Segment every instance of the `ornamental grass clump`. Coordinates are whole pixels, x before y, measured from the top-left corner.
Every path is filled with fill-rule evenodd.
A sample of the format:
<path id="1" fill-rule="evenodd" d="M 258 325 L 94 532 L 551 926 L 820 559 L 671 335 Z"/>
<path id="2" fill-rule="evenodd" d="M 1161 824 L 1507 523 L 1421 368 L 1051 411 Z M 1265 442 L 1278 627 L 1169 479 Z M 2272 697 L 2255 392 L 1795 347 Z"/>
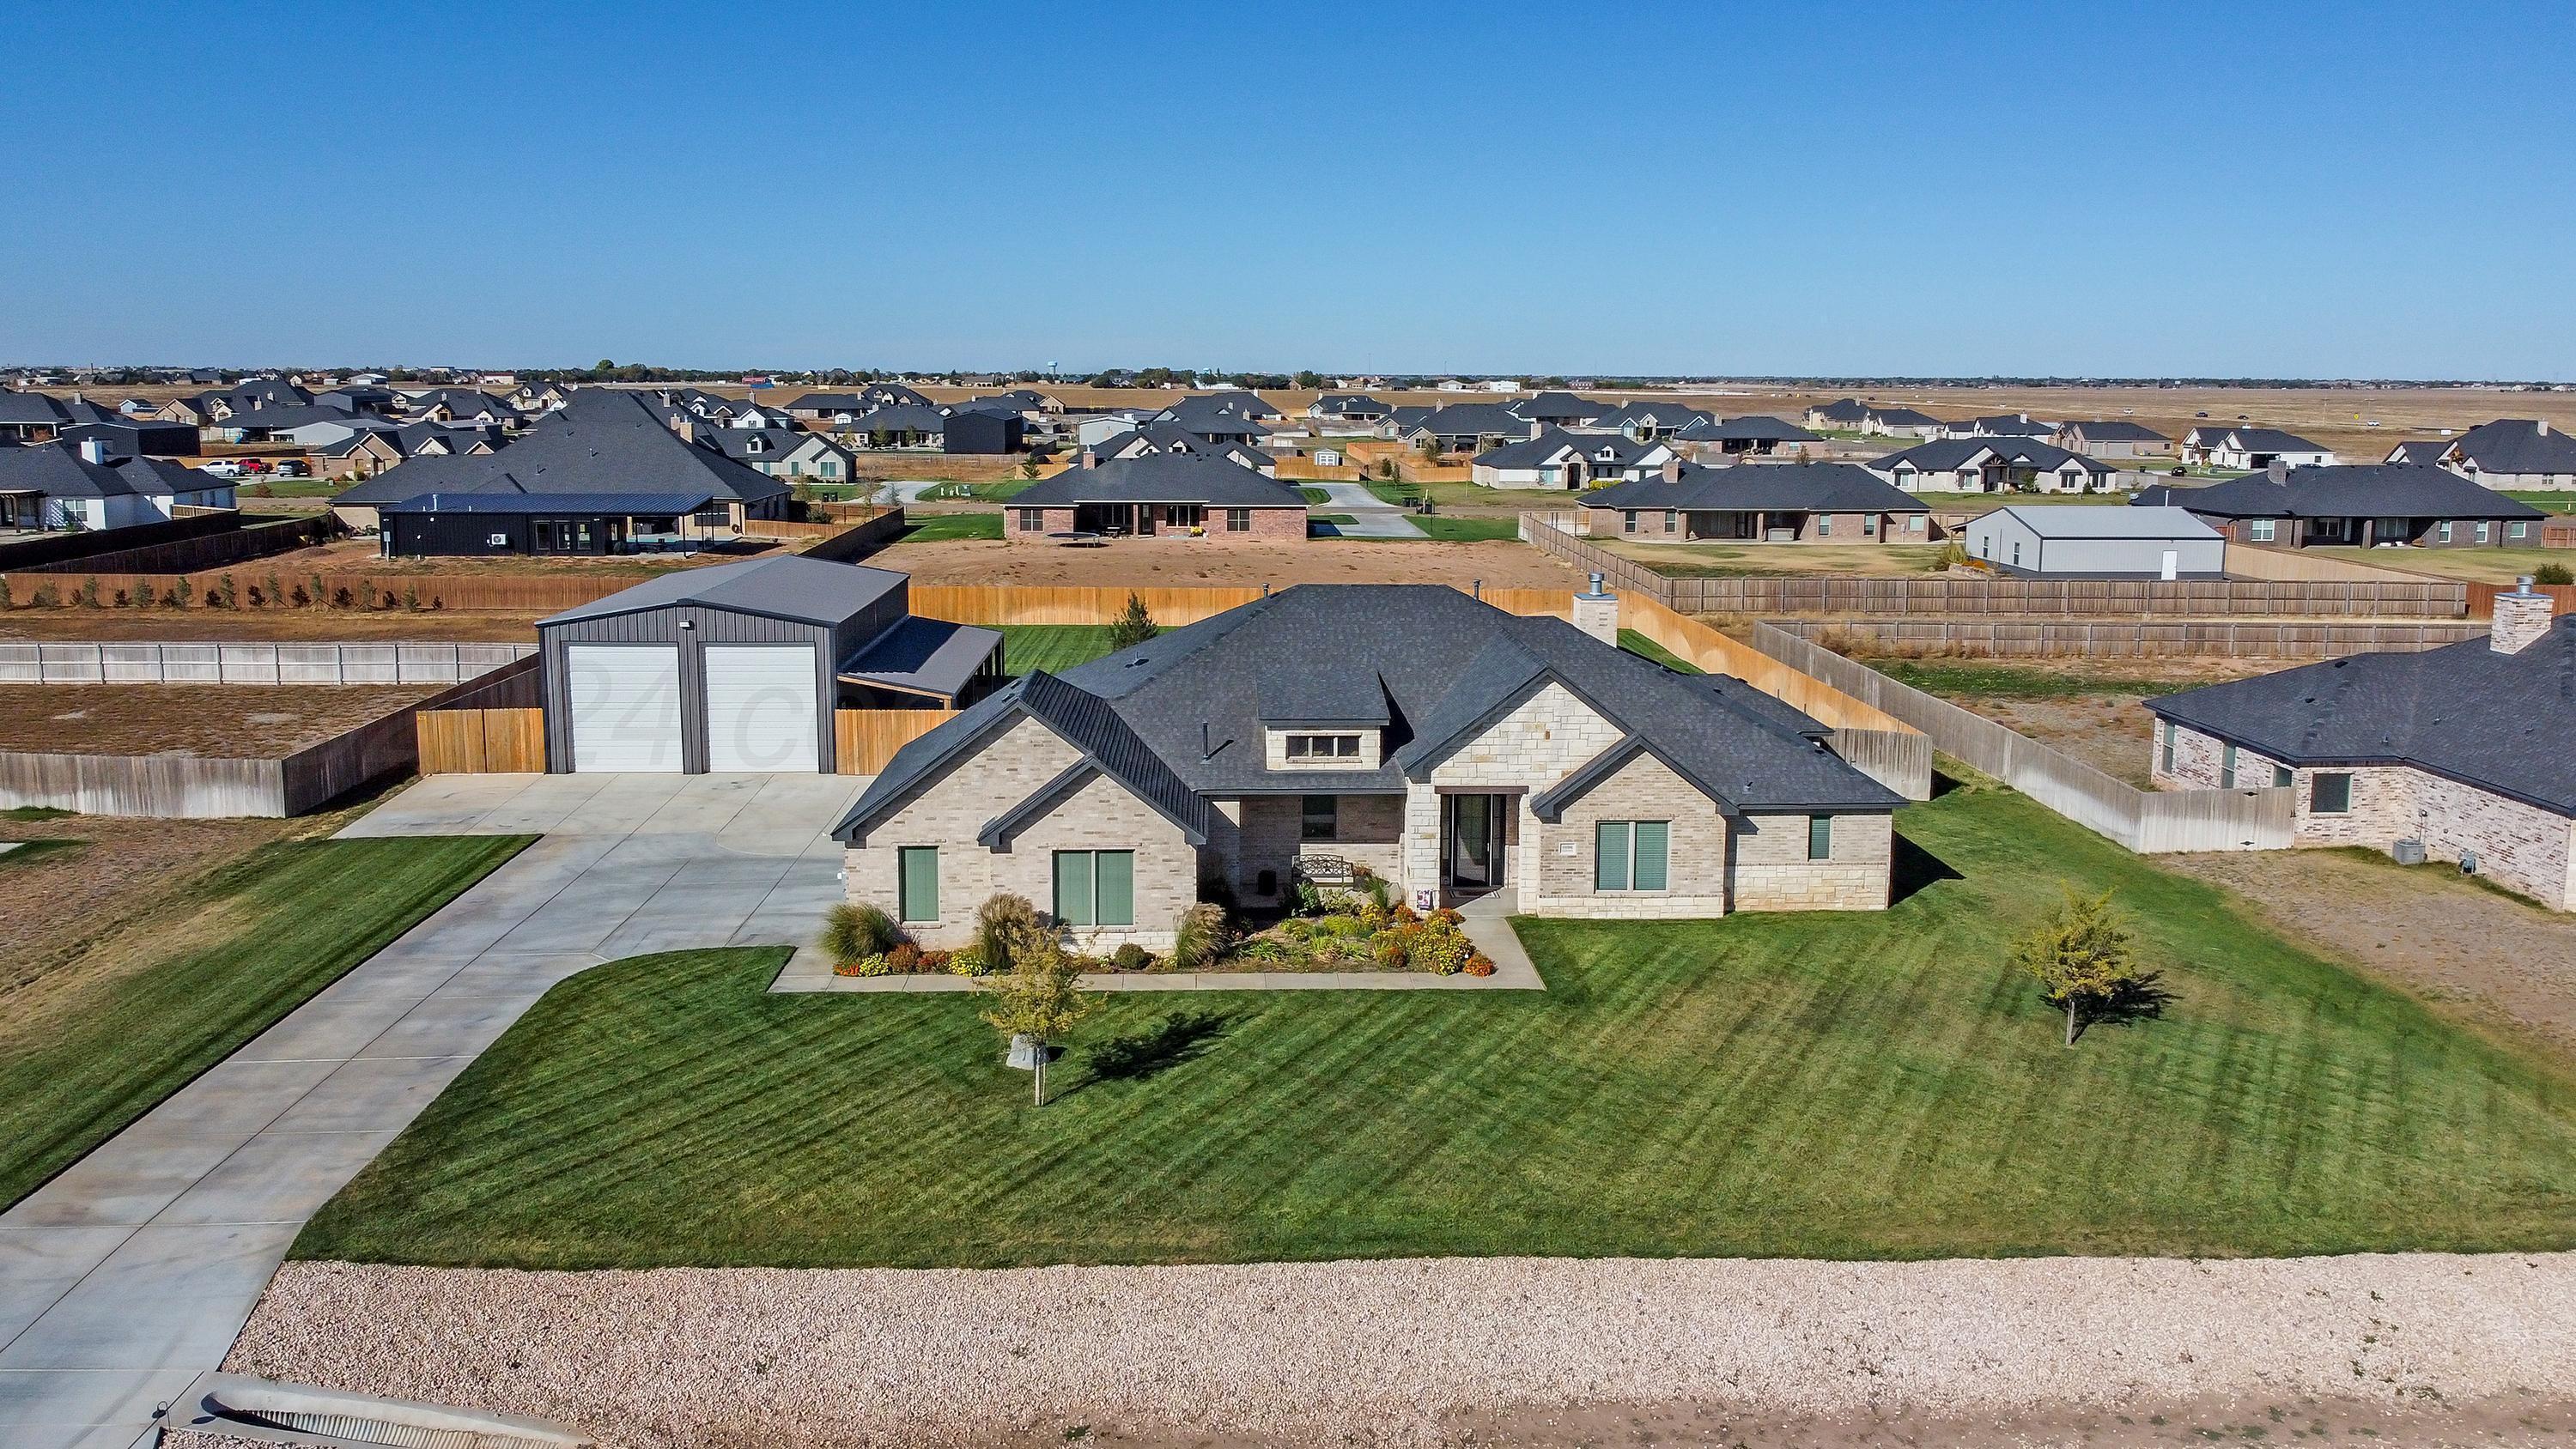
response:
<path id="1" fill-rule="evenodd" d="M 1172 970 L 1193 972 L 1213 963 L 1228 944 L 1228 923 L 1223 907 L 1211 902 L 1198 902 L 1182 911 L 1175 925 L 1174 942 L 1167 959 Z"/>
<path id="2" fill-rule="evenodd" d="M 869 957 L 881 957 L 900 943 L 900 932 L 889 914 L 877 905 L 844 901 L 836 904 L 827 911 L 819 945 L 833 963 L 836 974 L 878 974 L 843 970 Z"/>

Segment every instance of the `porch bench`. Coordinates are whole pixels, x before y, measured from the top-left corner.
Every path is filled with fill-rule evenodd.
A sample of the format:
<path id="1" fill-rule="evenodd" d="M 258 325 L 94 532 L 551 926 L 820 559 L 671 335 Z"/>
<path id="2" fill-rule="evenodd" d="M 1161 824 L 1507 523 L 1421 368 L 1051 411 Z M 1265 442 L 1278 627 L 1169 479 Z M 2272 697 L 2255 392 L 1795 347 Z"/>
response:
<path id="1" fill-rule="evenodd" d="M 1295 873 L 1297 877 L 1319 886 L 1351 887 L 1358 881 L 1358 868 L 1350 861 L 1339 856 L 1307 854 L 1299 856 L 1296 862 Z"/>

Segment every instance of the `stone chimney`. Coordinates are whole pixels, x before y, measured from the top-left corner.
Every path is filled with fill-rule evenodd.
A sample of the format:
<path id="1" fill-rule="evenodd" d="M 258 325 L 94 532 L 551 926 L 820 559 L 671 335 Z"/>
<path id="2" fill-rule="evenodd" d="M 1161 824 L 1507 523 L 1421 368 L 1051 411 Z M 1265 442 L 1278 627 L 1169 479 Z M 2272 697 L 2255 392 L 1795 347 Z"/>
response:
<path id="1" fill-rule="evenodd" d="M 2499 595 L 2494 599 L 2490 638 L 2490 648 L 2499 653 L 2518 653 L 2544 638 L 2552 627 L 2555 600 L 2534 590 L 2531 576 L 2519 577 L 2515 592 Z"/>
<path id="2" fill-rule="evenodd" d="M 1677 454 L 1666 459 L 1661 466 L 1661 478 L 1668 483 L 1676 483 L 1681 479 L 1682 462 Z M 1595 575 L 1594 579 L 1596 588 L 1600 577 Z"/>
<path id="3" fill-rule="evenodd" d="M 1618 647 L 1619 621 L 1619 600 L 1606 589 L 1603 573 L 1590 573 L 1588 591 L 1575 595 L 1572 605 L 1571 621 L 1577 628 L 1612 647 Z"/>
<path id="4" fill-rule="evenodd" d="M 2276 484 L 2285 483 L 2290 470 L 2287 461 L 2276 456 L 2266 465 L 2266 474 L 2270 481 Z"/>
<path id="5" fill-rule="evenodd" d="M 2544 418 L 2535 421 L 2536 432 L 2540 436 L 2547 437 L 2551 430 L 2548 420 Z"/>
<path id="6" fill-rule="evenodd" d="M 107 442 L 98 438 L 88 438 L 80 441 L 79 448 L 79 455 L 84 462 L 103 465 L 109 462 Z"/>
<path id="7" fill-rule="evenodd" d="M 1099 459 L 1095 449 L 1087 447 L 1080 454 L 1080 466 L 1084 469 L 1092 469 L 1099 467 Z"/>

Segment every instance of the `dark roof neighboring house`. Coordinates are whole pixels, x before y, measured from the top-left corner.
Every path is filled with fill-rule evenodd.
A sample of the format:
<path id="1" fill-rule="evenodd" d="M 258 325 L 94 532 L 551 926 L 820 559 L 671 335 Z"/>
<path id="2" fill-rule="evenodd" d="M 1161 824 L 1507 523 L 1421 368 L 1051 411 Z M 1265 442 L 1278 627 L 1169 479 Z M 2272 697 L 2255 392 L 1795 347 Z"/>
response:
<path id="1" fill-rule="evenodd" d="M 631 517 L 686 514 L 707 505 L 712 496 L 700 491 L 671 493 L 592 493 L 550 494 L 482 492 L 444 495 L 434 492 L 400 502 L 377 505 L 384 514 L 466 514 L 496 516 L 528 516 L 570 514 Z"/>
<path id="2" fill-rule="evenodd" d="M 1831 403 L 1810 407 L 1809 414 L 1827 425 L 1857 428 L 1864 424 L 1871 415 L 1872 409 L 1858 400 L 1846 397 Z"/>
<path id="3" fill-rule="evenodd" d="M 1749 465 L 1725 468 L 1685 463 L 1649 477 L 1584 494 L 1579 501 L 1586 509 L 1916 514 L 1929 512 L 1927 504 L 1855 464 L 1826 463 L 1797 466 Z"/>
<path id="4" fill-rule="evenodd" d="M 488 412 L 495 421 L 507 424 L 521 420 L 522 414 L 505 401 L 486 392 L 468 388 L 437 388 L 404 400 L 407 412 L 417 418 L 442 407 L 458 418 L 473 418 Z"/>
<path id="5" fill-rule="evenodd" d="M 35 493 L 50 497 L 90 499 L 136 495 L 161 496 L 220 489 L 232 486 L 229 482 L 164 459 L 138 456 L 94 463 L 82 458 L 76 448 L 59 444 L 41 444 L 36 446 L 0 448 L 0 493 Z"/>
<path id="6" fill-rule="evenodd" d="M 1500 403 L 1461 403 L 1433 409 L 1409 423 L 1402 421 L 1403 410 L 1398 410 L 1400 431 L 1422 431 L 1437 437 L 1480 437 L 1490 435 L 1519 438 L 1532 432 L 1532 422 Z"/>
<path id="7" fill-rule="evenodd" d="M 1911 408 L 1900 407 L 1878 408 L 1868 408 L 1868 418 L 1883 427 L 1895 428 L 1899 427 L 1916 428 L 1944 426 L 1943 420 Z"/>
<path id="8" fill-rule="evenodd" d="M 1357 413 L 1372 416 L 1385 416 L 1389 411 L 1388 405 L 1375 398 L 1364 394 L 1327 394 L 1318 397 L 1312 407 L 1319 415 L 1339 417 Z"/>
<path id="9" fill-rule="evenodd" d="M 378 417 L 316 402 L 312 404 L 271 406 L 249 411 L 237 411 L 213 425 L 221 429 L 280 431 L 309 425 L 326 423 L 359 426 L 387 421 Z"/>
<path id="10" fill-rule="evenodd" d="M 1610 410 L 1611 405 L 1564 391 L 1543 391 L 1531 397 L 1500 405 L 1513 415 L 1527 422 L 1561 423 L 1574 422 L 1590 422 Z"/>
<path id="11" fill-rule="evenodd" d="M 2239 450 L 2251 453 L 2327 452 L 2321 445 L 2279 429 L 2241 426 L 2225 430 L 2215 441 L 2219 443 L 2233 441 Z M 2205 437 L 2207 430 L 2195 430 Z"/>
<path id="12" fill-rule="evenodd" d="M 1647 424 L 1668 430 L 1675 430 L 1694 422 L 1714 420 L 1714 415 L 1704 410 L 1691 408 L 1675 402 L 1659 403 L 1632 401 L 1604 411 L 1593 417 L 1585 426 L 1597 430 L 1613 430 Z"/>
<path id="13" fill-rule="evenodd" d="M 1249 392 L 1231 392 L 1185 398 L 1154 415 L 1152 421 L 1164 422 L 1204 436 L 1250 438 L 1271 432 L 1268 421 L 1279 417 L 1279 411 Z"/>
<path id="14" fill-rule="evenodd" d="M 847 392 L 813 392 L 802 395 L 785 406 L 792 412 L 811 412 L 822 414 L 845 412 L 860 414 L 882 406 L 909 405 L 932 406 L 931 400 L 925 395 L 911 388 L 891 383 L 873 383 Z"/>
<path id="15" fill-rule="evenodd" d="M 1640 443 L 1620 435 L 1595 433 L 1579 434 L 1548 426 L 1535 438 L 1514 441 L 1477 455 L 1471 461 L 1476 466 L 1515 470 L 1537 468 L 1563 450 L 1579 456 L 1595 470 L 1630 467 L 1651 452 L 1664 447 L 1661 443 Z"/>
<path id="16" fill-rule="evenodd" d="M 824 435 L 786 428 L 737 428 L 710 429 L 706 440 L 730 458 L 748 463 L 787 456 L 811 445 L 823 446 L 836 456 L 847 457 L 847 450 Z"/>
<path id="17" fill-rule="evenodd" d="M 2501 652 L 2483 637 L 2420 652 L 2366 654 L 2148 699 L 2145 706 L 2156 715 L 2297 767 L 2348 765 L 2410 765 L 2564 815 L 2576 815 L 2576 752 L 2566 748 L 2565 722 L 2576 703 L 2576 616 L 2562 616 L 2541 638 L 2517 652 Z"/>
<path id="18" fill-rule="evenodd" d="M 902 748 L 835 829 L 840 839 L 859 838 L 953 760 L 1023 716 L 1037 718 L 1081 750 L 1087 766 L 1118 778 L 1169 818 L 1204 835 L 1209 798 L 1263 793 L 1398 793 L 1430 772 L 1484 725 L 1549 683 L 1563 686 L 1623 732 L 1615 751 L 1649 750 L 1727 812 L 1892 810 L 1902 800 L 1830 752 L 1817 722 L 1729 676 L 1681 675 L 1590 637 L 1559 618 L 1510 615 L 1443 585 L 1305 585 L 1293 587 L 1056 676 L 1033 673 Z M 1351 724 L 1384 715 L 1391 733 L 1386 757 L 1378 768 L 1273 770 L 1265 762 L 1265 728 L 1309 721 L 1314 711 Z M 1366 640 L 1401 666 L 1379 670 L 1317 640 Z"/>
<path id="19" fill-rule="evenodd" d="M 2410 440 L 2397 443 L 2383 461 L 2392 464 L 2437 465 L 2451 446 L 2451 440 Z"/>
<path id="20" fill-rule="evenodd" d="M 1806 429 L 1774 417 L 1759 415 L 1748 415 L 1716 422 L 1696 422 L 1685 427 L 1675 435 L 1678 440 L 1691 442 L 1770 441 L 1777 443 L 1822 442 L 1821 436 Z"/>
<path id="21" fill-rule="evenodd" d="M 2072 462 L 2091 476 L 2108 476 L 2118 471 L 2103 462 L 2043 441 L 2017 437 L 1984 436 L 1929 441 L 1870 460 L 1868 466 L 1874 473 L 1894 472 L 1901 463 L 1909 463 L 1921 471 L 1954 471 L 1979 454 L 1991 453 L 2008 463 L 2052 473 Z"/>
<path id="22" fill-rule="evenodd" d="M 2349 518 L 2358 517 L 2538 520 L 2547 516 L 2541 511 L 2439 468 L 2414 464 L 2308 466 L 2256 473 L 2196 487 L 2161 484 L 2142 488 L 2131 500 L 2134 505 L 2183 507 L 2199 515 L 2234 518 Z"/>
<path id="23" fill-rule="evenodd" d="M 0 426 L 28 426 L 49 427 L 62 425 L 67 422 L 67 415 L 57 400 L 43 393 L 13 390 L 0 390 Z"/>
<path id="24" fill-rule="evenodd" d="M 1100 461 L 1165 454 L 1176 454 L 1223 459 L 1251 469 L 1274 465 L 1275 459 L 1268 453 L 1244 443 L 1214 441 L 1170 422 L 1150 421 L 1086 447 Z"/>
<path id="25" fill-rule="evenodd" d="M 277 378 L 248 379 L 229 389 L 210 391 L 197 400 L 211 411 L 219 403 L 229 408 L 236 414 L 280 407 L 310 405 L 314 396 L 302 387 Z"/>
<path id="26" fill-rule="evenodd" d="M 2505 474 L 2576 474 L 2576 439 L 2542 420 L 2500 419 L 2472 427 L 2451 442 L 2448 454 L 2463 468 L 2480 473 Z"/>
<path id="27" fill-rule="evenodd" d="M 2124 420 L 2089 420 L 2068 422 L 2060 425 L 2059 432 L 2070 435 L 2078 435 L 2091 442 L 2171 442 L 2167 436 L 2139 424 Z"/>
<path id="28" fill-rule="evenodd" d="M 1199 503 L 1212 506 L 1305 508 L 1305 498 L 1296 488 L 1229 461 L 1168 453 L 1101 461 L 1094 466 L 1076 466 L 1032 484 L 1009 500 L 1012 507 L 1067 506 L 1096 503 Z"/>
<path id="29" fill-rule="evenodd" d="M 542 417 L 521 439 L 489 455 L 414 457 L 334 497 L 334 506 L 376 506 L 433 492 L 616 493 L 705 491 L 718 500 L 766 500 L 790 491 L 788 484 L 728 458 L 709 443 L 681 438 L 657 416 L 649 399 L 627 389 L 585 388 L 574 393 L 561 408 Z"/>
<path id="30" fill-rule="evenodd" d="M 846 425 L 848 431 L 870 433 L 913 433 L 930 434 L 945 433 L 948 415 L 934 404 L 889 404 L 872 409 L 856 417 Z"/>
<path id="31" fill-rule="evenodd" d="M 1989 415 L 1946 425 L 1953 430 L 1964 430 L 1975 435 L 1994 437 L 2044 437 L 2055 430 L 2052 425 L 2035 421 L 2026 414 Z"/>

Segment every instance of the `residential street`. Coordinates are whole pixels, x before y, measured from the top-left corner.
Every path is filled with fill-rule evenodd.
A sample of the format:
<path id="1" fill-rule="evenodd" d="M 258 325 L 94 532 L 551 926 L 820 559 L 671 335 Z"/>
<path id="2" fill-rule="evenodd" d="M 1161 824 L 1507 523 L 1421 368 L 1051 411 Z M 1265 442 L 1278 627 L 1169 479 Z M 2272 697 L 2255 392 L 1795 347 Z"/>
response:
<path id="1" fill-rule="evenodd" d="M 16 1449 L 125 1449 L 200 1372 L 214 1370 L 304 1221 L 554 983 L 605 960 L 690 947 L 799 943 L 839 892 L 840 855 L 827 833 L 863 782 L 832 776 L 457 776 L 426 779 L 350 826 L 343 835 L 547 833 L 543 839 L 0 1218 L 0 1440 Z"/>

